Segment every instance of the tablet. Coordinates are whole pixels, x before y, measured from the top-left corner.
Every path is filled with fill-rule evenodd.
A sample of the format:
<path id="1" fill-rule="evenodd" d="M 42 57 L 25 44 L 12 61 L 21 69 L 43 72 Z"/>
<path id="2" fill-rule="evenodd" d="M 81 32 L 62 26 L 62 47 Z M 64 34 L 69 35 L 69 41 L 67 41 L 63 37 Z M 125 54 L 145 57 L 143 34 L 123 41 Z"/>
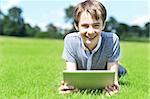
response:
<path id="1" fill-rule="evenodd" d="M 114 84 L 115 71 L 105 70 L 80 70 L 70 71 L 67 70 L 63 71 L 63 77 L 65 82 L 70 85 L 74 86 L 75 88 L 82 89 L 100 89 L 105 87 L 105 86 Z"/>

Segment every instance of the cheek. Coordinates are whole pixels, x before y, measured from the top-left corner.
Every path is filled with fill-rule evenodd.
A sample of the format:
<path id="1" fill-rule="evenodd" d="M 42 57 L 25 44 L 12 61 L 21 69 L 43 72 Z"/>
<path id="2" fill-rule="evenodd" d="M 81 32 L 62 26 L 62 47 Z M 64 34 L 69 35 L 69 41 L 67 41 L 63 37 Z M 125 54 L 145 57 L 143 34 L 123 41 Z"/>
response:
<path id="1" fill-rule="evenodd" d="M 85 33 L 89 30 L 87 29 L 79 29 L 79 32 L 81 33 Z M 96 33 L 98 33 L 102 31 L 99 29 L 96 29 L 92 30 Z"/>
<path id="2" fill-rule="evenodd" d="M 85 35 L 87 31 L 87 29 L 79 29 L 79 31 L 81 35 Z"/>
<path id="3" fill-rule="evenodd" d="M 83 28 L 79 28 L 79 31 L 82 37 L 86 36 L 87 34 L 88 29 Z M 100 34 L 102 30 L 98 29 L 94 29 L 95 30 L 93 30 L 95 34 L 96 32 L 96 35 L 99 35 Z"/>
<path id="4" fill-rule="evenodd" d="M 88 30 L 85 28 L 80 27 L 79 30 L 79 32 L 86 32 Z"/>
<path id="5" fill-rule="evenodd" d="M 100 35 L 101 31 L 102 30 L 96 29 L 94 30 L 96 31 L 94 31 L 96 35 Z"/>
<path id="6" fill-rule="evenodd" d="M 102 31 L 98 29 L 94 31 L 97 33 L 100 33 Z"/>
<path id="7" fill-rule="evenodd" d="M 86 37 L 86 33 L 84 32 L 80 32 L 81 37 L 84 38 Z"/>

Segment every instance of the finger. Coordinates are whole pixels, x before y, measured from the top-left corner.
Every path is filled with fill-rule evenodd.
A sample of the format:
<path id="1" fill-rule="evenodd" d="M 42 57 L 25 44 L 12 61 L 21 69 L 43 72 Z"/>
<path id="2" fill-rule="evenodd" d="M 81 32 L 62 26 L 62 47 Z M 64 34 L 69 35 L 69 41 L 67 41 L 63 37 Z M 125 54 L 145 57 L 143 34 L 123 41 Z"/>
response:
<path id="1" fill-rule="evenodd" d="M 75 90 L 74 89 L 76 88 L 74 86 L 68 85 L 69 89 Z"/>
<path id="2" fill-rule="evenodd" d="M 103 91 L 103 95 L 104 94 L 109 97 L 111 96 L 109 92 L 110 92 L 106 87 Z"/>
<path id="3" fill-rule="evenodd" d="M 115 84 L 114 85 L 114 89 L 119 90 L 120 90 L 120 86 Z"/>
<path id="4" fill-rule="evenodd" d="M 67 91 L 65 90 L 70 90 L 69 86 L 67 86 L 66 83 L 63 87 L 62 85 L 62 90 Z"/>
<path id="5" fill-rule="evenodd" d="M 73 90 L 64 90 L 58 92 L 61 94 L 66 94 L 76 92 L 78 91 L 77 88 Z"/>
<path id="6" fill-rule="evenodd" d="M 118 91 L 113 88 L 115 86 L 113 85 L 105 87 L 105 95 L 107 96 L 111 96 L 118 92 Z"/>
<path id="7" fill-rule="evenodd" d="M 75 87 L 66 83 L 63 85 L 67 88 L 65 89 L 70 89 L 71 90 L 75 89 Z"/>
<path id="8" fill-rule="evenodd" d="M 61 81 L 61 85 L 64 85 L 66 83 L 63 81 Z"/>
<path id="9" fill-rule="evenodd" d="M 113 87 L 111 86 L 107 86 L 105 89 L 108 91 L 113 91 Z"/>
<path id="10" fill-rule="evenodd" d="M 110 91 L 109 94 L 110 96 L 114 95 L 114 91 Z"/>
<path id="11" fill-rule="evenodd" d="M 111 96 L 119 92 L 118 90 L 112 90 L 114 91 L 110 91 L 109 93 Z"/>
<path id="12" fill-rule="evenodd" d="M 111 91 L 107 91 L 106 90 L 105 95 L 110 97 L 111 96 L 115 94 L 117 92 Z"/>
<path id="13" fill-rule="evenodd" d="M 116 93 L 114 94 L 119 93 L 119 87 L 116 85 L 114 85 L 114 91 L 112 92 Z"/>
<path id="14" fill-rule="evenodd" d="M 104 94 L 108 97 L 112 96 L 107 92 Z"/>
<path id="15" fill-rule="evenodd" d="M 61 85 L 59 88 L 60 91 L 63 91 L 69 89 L 68 86 L 64 85 Z"/>
<path id="16" fill-rule="evenodd" d="M 109 86 L 109 88 L 112 92 L 113 91 L 115 90 L 114 85 L 110 85 L 112 86 Z"/>
<path id="17" fill-rule="evenodd" d="M 65 91 L 61 91 L 58 93 L 63 94 L 71 93 L 71 91 L 69 90 Z"/>
<path id="18" fill-rule="evenodd" d="M 66 89 L 67 88 L 63 85 L 62 84 L 59 88 L 59 91 L 62 91 Z"/>
<path id="19" fill-rule="evenodd" d="M 64 83 L 64 86 L 68 86 L 68 83 Z"/>
<path id="20" fill-rule="evenodd" d="M 113 93 L 115 94 L 119 92 L 118 90 L 114 90 Z"/>
<path id="21" fill-rule="evenodd" d="M 111 91 L 119 90 L 119 89 L 118 85 L 114 85 L 116 84 L 108 86 L 106 87 Z"/>
<path id="22" fill-rule="evenodd" d="M 115 89 L 112 90 L 108 92 L 110 96 L 111 96 L 119 92 L 119 90 Z"/>
<path id="23" fill-rule="evenodd" d="M 114 88 L 118 89 L 118 85 L 114 84 L 114 86 L 113 84 Z"/>
<path id="24" fill-rule="evenodd" d="M 73 90 L 76 89 L 72 86 L 71 86 L 64 84 L 66 85 L 61 85 L 60 88 L 61 91 Z"/>
<path id="25" fill-rule="evenodd" d="M 105 93 L 109 93 L 111 91 L 107 86 L 104 90 Z"/>

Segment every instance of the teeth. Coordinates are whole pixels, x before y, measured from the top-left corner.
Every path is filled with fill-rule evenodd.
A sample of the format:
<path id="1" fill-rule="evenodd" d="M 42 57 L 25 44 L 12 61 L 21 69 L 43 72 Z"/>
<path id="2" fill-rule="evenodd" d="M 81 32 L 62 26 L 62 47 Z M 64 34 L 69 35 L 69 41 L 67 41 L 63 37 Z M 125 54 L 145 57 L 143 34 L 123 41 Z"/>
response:
<path id="1" fill-rule="evenodd" d="M 88 39 L 93 39 L 97 36 L 92 37 L 84 36 Z"/>
<path id="2" fill-rule="evenodd" d="M 94 39 L 96 37 L 91 37 L 93 38 L 88 38 L 90 39 Z"/>

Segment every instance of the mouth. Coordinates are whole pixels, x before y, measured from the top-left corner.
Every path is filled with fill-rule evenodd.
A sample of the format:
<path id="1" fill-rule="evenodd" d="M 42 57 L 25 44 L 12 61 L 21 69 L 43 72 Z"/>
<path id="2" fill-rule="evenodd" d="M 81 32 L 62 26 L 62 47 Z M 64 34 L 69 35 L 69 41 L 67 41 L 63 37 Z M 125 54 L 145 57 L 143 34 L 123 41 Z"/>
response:
<path id="1" fill-rule="evenodd" d="M 92 40 L 97 36 L 89 37 L 86 36 L 87 39 Z"/>

